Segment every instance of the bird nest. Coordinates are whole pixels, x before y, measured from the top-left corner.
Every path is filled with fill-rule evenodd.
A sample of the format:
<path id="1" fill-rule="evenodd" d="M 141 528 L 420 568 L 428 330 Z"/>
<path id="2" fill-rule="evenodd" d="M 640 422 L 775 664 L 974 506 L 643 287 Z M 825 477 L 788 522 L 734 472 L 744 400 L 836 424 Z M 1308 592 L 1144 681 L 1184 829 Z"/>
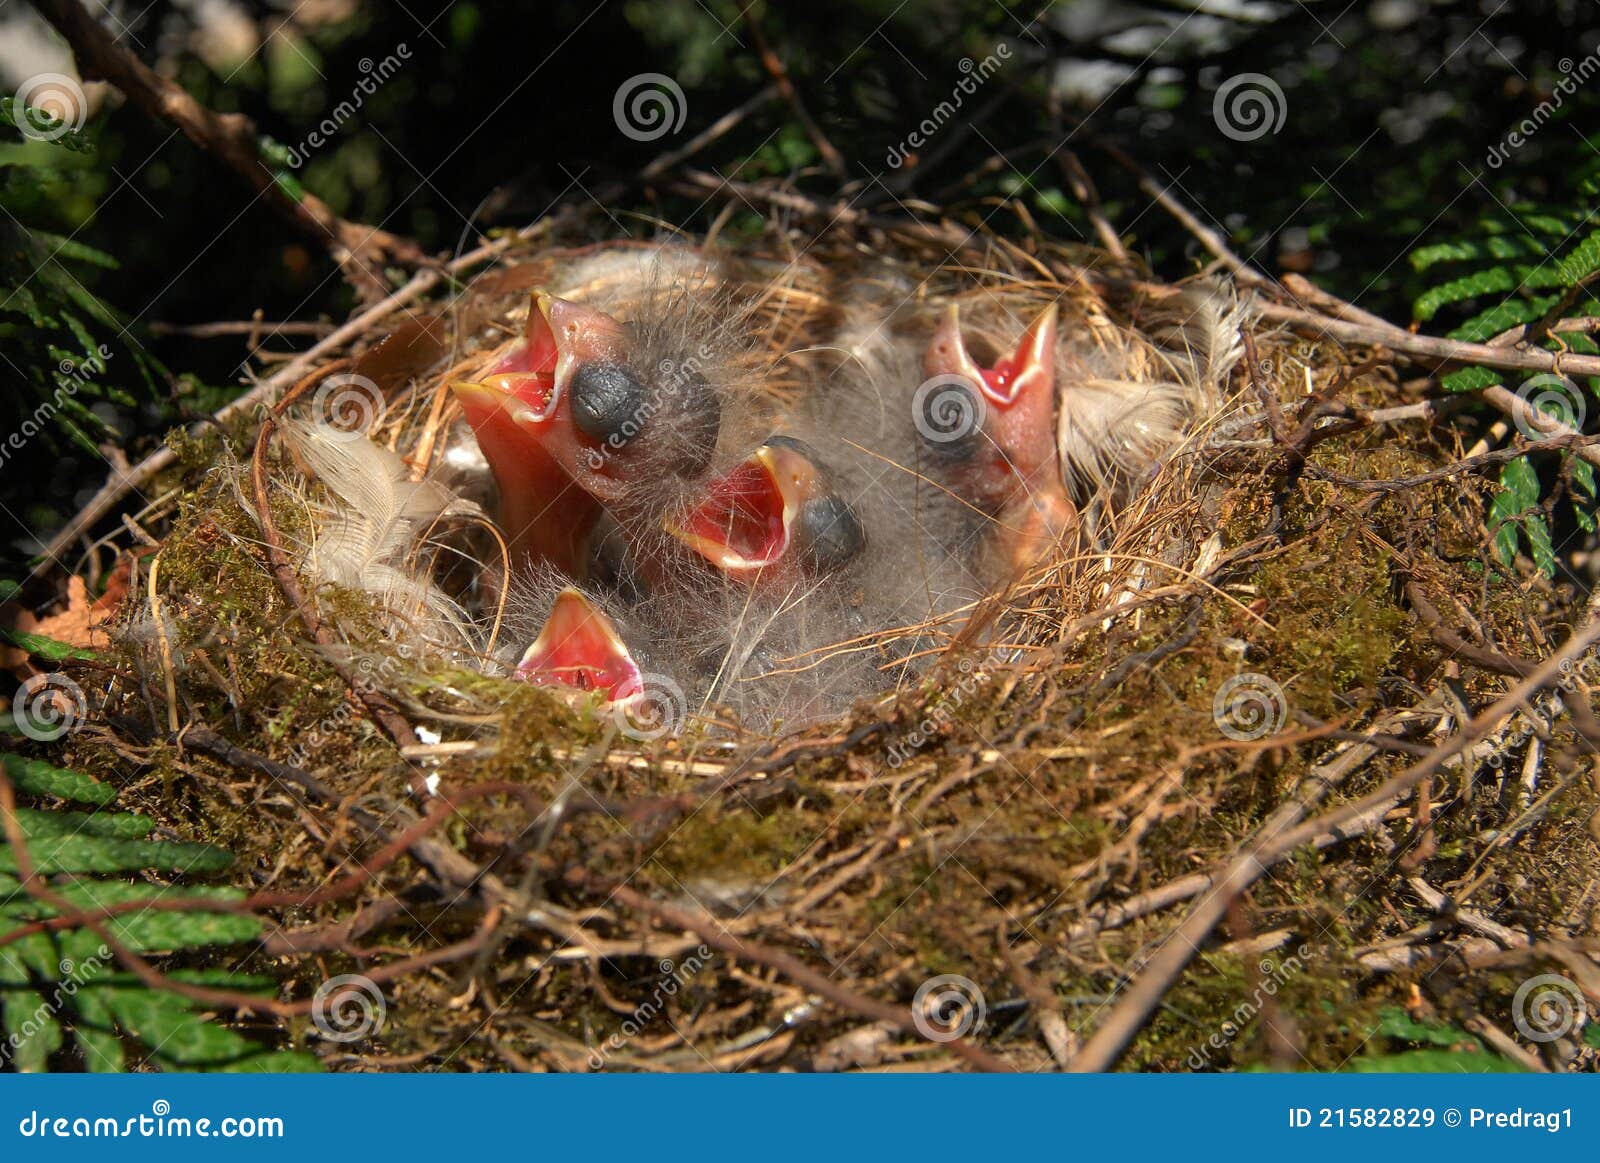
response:
<path id="1" fill-rule="evenodd" d="M 360 593 L 309 585 L 294 552 L 316 519 L 317 489 L 250 427 L 174 438 L 186 486 L 124 557 L 135 578 L 119 619 L 104 707 L 68 742 L 68 759 L 116 784 L 123 803 L 237 855 L 233 881 L 272 923 L 237 963 L 280 982 L 274 1035 L 345 1069 L 707 1070 L 712 1069 L 1333 1069 L 1443 1052 L 1516 1067 L 1566 1067 L 1593 1059 L 1576 1039 L 1527 1040 L 1519 983 L 1549 971 L 1594 988 L 1598 782 L 1572 718 L 1589 712 L 1582 664 L 1553 692 L 1483 717 L 1577 621 L 1574 594 L 1499 564 L 1483 521 L 1488 487 L 1461 462 L 1471 433 L 1409 403 L 1390 366 L 1254 327 L 1225 398 L 1089 536 L 1063 542 L 972 608 L 964 632 L 919 672 L 830 719 L 755 731 L 708 710 L 670 733 L 624 733 L 603 709 L 408 645 Z M 380 389 L 372 436 L 420 476 L 439 466 L 454 417 L 448 386 L 496 358 L 545 265 L 561 255 L 545 227 L 508 240 L 468 292 L 356 330 L 275 412 L 291 419 L 335 376 L 358 376 Z M 947 291 L 1003 278 L 1070 305 L 1071 316 L 1135 334 L 1174 289 L 1084 252 L 986 238 L 940 267 Z M 779 398 L 805 391 L 804 360 L 783 360 L 830 310 L 829 253 L 793 263 L 779 240 L 759 351 Z M 386 1019 L 351 1042 L 311 1018 L 306 1000 L 336 974 L 361 975 L 384 994 Z M 899 261 L 926 269 L 931 243 L 898 238 Z M 492 560 L 495 543 L 470 519 L 458 533 Z M 440 538 L 433 567 L 446 572 L 460 547 Z"/>

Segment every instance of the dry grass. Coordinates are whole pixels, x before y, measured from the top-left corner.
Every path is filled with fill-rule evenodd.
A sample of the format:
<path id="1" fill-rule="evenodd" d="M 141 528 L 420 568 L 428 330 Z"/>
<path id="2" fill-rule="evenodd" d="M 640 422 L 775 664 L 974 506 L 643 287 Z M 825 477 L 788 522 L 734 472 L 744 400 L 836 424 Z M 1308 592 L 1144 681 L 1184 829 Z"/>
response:
<path id="1" fill-rule="evenodd" d="M 463 956 L 388 980 L 388 1026 L 353 1047 L 317 1041 L 308 1023 L 283 1028 L 343 1068 L 630 1070 L 1055 1067 L 1079 1053 L 1221 870 L 1297 799 L 1309 817 L 1376 789 L 1517 681 L 1456 649 L 1416 611 L 1420 593 L 1444 628 L 1491 658 L 1543 660 L 1583 614 L 1569 590 L 1496 568 L 1483 525 L 1485 483 L 1469 473 L 1390 493 L 1318 479 L 1270 436 L 1253 380 L 1292 411 L 1316 390 L 1366 413 L 1403 402 L 1391 372 L 1285 336 L 1263 332 L 1226 408 L 1117 520 L 1103 547 L 1064 550 L 993 601 L 924 683 L 783 739 L 751 738 L 711 723 L 644 748 L 617 737 L 608 715 L 451 664 L 397 656 L 356 599 L 330 597 L 350 645 L 340 663 L 374 677 L 410 722 L 443 738 L 405 758 L 358 710 L 325 652 L 312 648 L 264 563 L 260 528 L 220 475 L 185 493 L 162 533 L 161 599 L 177 660 L 167 669 L 147 607 L 130 620 L 111 718 L 76 737 L 74 759 L 120 779 L 127 803 L 237 853 L 246 888 L 313 892 L 418 819 L 411 781 L 433 775 L 460 809 L 428 836 L 439 846 L 384 864 L 355 894 L 277 913 L 280 931 L 247 959 L 301 998 L 334 972 L 361 972 L 464 940 Z M 1598 774 L 1560 701 L 1546 692 L 1376 816 L 1296 846 L 1238 895 L 1116 1059 L 1119 1069 L 1340 1068 L 1417 1042 L 1413 1020 L 1462 1053 L 1561 1070 L 1594 1063 L 1575 1036 L 1541 1045 L 1516 1038 L 1510 1000 L 1521 980 L 1547 970 L 1595 987 Z M 384 439 L 426 470 L 452 413 L 444 385 L 487 361 L 541 259 L 509 264 L 454 311 L 410 323 L 355 364 L 390 391 Z M 1309 466 L 1365 481 L 1417 476 L 1461 459 L 1459 430 L 1415 420 L 1359 423 L 1308 450 Z M 1063 254 L 995 246 L 983 261 L 1126 326 L 1158 287 L 1090 276 Z M 950 973 L 981 991 L 987 1019 L 957 1042 L 920 1036 L 909 1008 L 923 983 Z M 801 265 L 767 299 L 776 347 L 790 347 L 828 310 L 820 266 Z M 206 725 L 254 755 L 301 769 L 324 794 L 169 739 L 162 700 L 171 677 L 184 723 Z M 1559 699 L 1590 705 L 1580 668 Z M 185 449 L 189 465 L 216 462 L 212 443 Z M 302 519 L 284 494 L 280 526 Z"/>

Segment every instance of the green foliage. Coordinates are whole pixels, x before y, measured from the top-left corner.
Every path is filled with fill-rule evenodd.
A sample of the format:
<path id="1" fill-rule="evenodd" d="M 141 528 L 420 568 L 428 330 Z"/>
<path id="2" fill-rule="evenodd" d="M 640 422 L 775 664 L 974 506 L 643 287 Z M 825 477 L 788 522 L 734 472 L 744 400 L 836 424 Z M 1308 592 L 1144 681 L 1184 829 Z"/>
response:
<path id="1" fill-rule="evenodd" d="M 134 974 L 120 971 L 106 937 L 139 955 L 190 956 L 256 939 L 262 924 L 253 916 L 201 907 L 239 901 L 244 893 L 228 887 L 157 886 L 125 878 L 149 871 L 190 875 L 224 870 L 232 861 L 230 853 L 205 844 L 149 839 L 156 822 L 138 814 L 20 806 L 15 815 L 33 871 L 48 878 L 44 892 L 29 890 L 17 874 L 21 861 L 9 842 L 0 844 L 0 940 L 24 927 L 59 917 L 64 909 L 102 916 L 101 932 L 81 926 L 27 933 L 0 946 L 0 1028 L 7 1034 L 0 1055 L 19 1071 L 43 1071 L 70 1045 L 84 1069 L 119 1073 L 134 1064 L 168 1070 L 313 1070 L 317 1065 L 313 1055 L 269 1050 L 209 1016 L 204 1005 L 172 990 L 152 989 Z M 4 766 L 15 787 L 25 795 L 103 807 L 115 796 L 112 789 L 86 775 L 16 755 L 5 755 Z M 173 971 L 167 976 L 177 981 L 269 995 L 276 984 L 269 978 L 206 969 Z M 137 1062 L 129 1063 L 129 1042 L 143 1048 Z M 188 901 L 194 908 L 171 908 Z"/>
<path id="2" fill-rule="evenodd" d="M 116 269 L 114 258 L 50 227 L 63 222 L 62 204 L 70 205 L 74 178 L 90 160 L 95 148 L 86 134 L 70 130 L 39 140 L 27 137 L 19 127 L 38 115 L 15 107 L 13 98 L 0 99 L 0 250 L 0 337 L 11 363 L 24 379 L 20 389 L 9 394 L 8 425 L 14 435 L 59 449 L 61 435 L 96 456 L 96 443 L 114 433 L 91 408 L 98 400 L 129 407 L 137 403 L 117 382 L 138 382 L 153 396 L 160 367 L 125 337 L 129 323 L 90 289 L 98 272 Z M 112 361 L 125 365 L 115 377 L 107 373 Z"/>
<path id="3" fill-rule="evenodd" d="M 1475 235 L 1416 247 L 1409 256 L 1412 269 L 1427 276 L 1429 285 L 1413 301 L 1414 316 L 1424 323 L 1444 315 L 1456 321 L 1448 336 L 1465 342 L 1486 343 L 1518 327 L 1550 351 L 1598 354 L 1600 346 L 1580 328 L 1560 329 L 1561 319 L 1600 316 L 1600 301 L 1592 292 L 1600 277 L 1600 228 L 1592 227 L 1592 194 L 1600 180 L 1600 134 L 1583 140 L 1586 154 L 1568 175 L 1567 201 L 1539 203 L 1525 201 L 1498 204 L 1495 211 L 1480 218 Z M 1498 557 L 1508 565 L 1524 546 L 1541 574 L 1554 577 L 1557 561 L 1550 514 L 1552 506 L 1533 461 L 1524 456 L 1503 466 L 1488 516 Z M 1575 381 L 1548 373 L 1523 376 L 1484 366 L 1466 366 L 1444 375 L 1442 385 L 1451 392 L 1470 392 L 1505 383 L 1535 407 L 1570 425 L 1581 427 L 1593 409 L 1600 383 L 1592 376 Z M 1575 522 L 1588 531 L 1595 529 L 1593 469 L 1568 449 L 1559 454 L 1560 479 L 1565 480 Z"/>
<path id="4" fill-rule="evenodd" d="M 1386 1007 L 1379 1012 L 1380 1021 L 1374 1033 L 1374 1046 L 1382 1048 L 1351 1060 L 1345 1069 L 1355 1073 L 1484 1073 L 1523 1072 L 1523 1067 L 1508 1059 L 1489 1052 L 1475 1036 L 1448 1023 L 1417 1020 L 1398 1007 Z"/>

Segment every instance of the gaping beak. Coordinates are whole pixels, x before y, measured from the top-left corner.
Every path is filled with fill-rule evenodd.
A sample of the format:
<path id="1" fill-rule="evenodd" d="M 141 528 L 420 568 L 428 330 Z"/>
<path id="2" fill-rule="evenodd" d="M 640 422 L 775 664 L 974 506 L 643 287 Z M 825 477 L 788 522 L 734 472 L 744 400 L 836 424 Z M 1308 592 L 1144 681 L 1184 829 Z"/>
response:
<path id="1" fill-rule="evenodd" d="M 601 694 L 609 702 L 626 702 L 637 697 L 643 690 L 642 673 L 611 620 L 579 591 L 568 587 L 557 596 L 546 622 L 516 669 L 516 676 L 535 685 L 558 685 Z"/>
<path id="2" fill-rule="evenodd" d="M 980 391 L 985 414 L 981 431 L 973 433 L 988 451 L 973 457 L 959 473 L 959 490 L 990 511 L 998 510 L 1020 492 L 1051 493 L 1062 491 L 1055 436 L 1055 352 L 1059 309 L 1052 303 L 1025 329 L 1012 354 L 987 367 L 979 364 L 970 354 L 963 339 L 958 308 L 953 303 L 933 335 L 925 354 L 924 367 L 927 376 L 958 375 Z"/>
<path id="3" fill-rule="evenodd" d="M 1009 409 L 1023 402 L 1041 397 L 1050 402 L 1053 389 L 1055 348 L 1058 316 L 1057 304 L 1051 303 L 1025 330 L 1013 354 L 988 367 L 980 366 L 968 352 L 962 337 L 958 306 L 952 303 L 936 331 L 925 354 L 924 369 L 927 376 L 957 375 L 974 383 L 991 403 L 1002 409 Z"/>
<path id="4" fill-rule="evenodd" d="M 454 382 L 451 387 L 494 474 L 499 494 L 499 522 L 517 563 L 550 563 L 573 576 L 582 576 L 588 535 L 599 515 L 599 504 L 573 481 L 546 447 L 546 437 L 555 420 L 552 380 L 547 373 L 531 371 L 501 372 L 479 382 Z"/>
<path id="5" fill-rule="evenodd" d="M 565 394 L 578 367 L 588 362 L 620 362 L 624 354 L 624 330 L 622 324 L 608 314 L 541 291 L 534 294 L 534 309 L 530 311 L 528 349 L 546 351 L 553 360 L 551 367 L 557 399 Z"/>
<path id="6" fill-rule="evenodd" d="M 851 508 L 832 492 L 806 446 L 789 438 L 774 437 L 733 469 L 710 482 L 705 497 L 685 514 L 666 522 L 667 531 L 722 572 L 738 579 L 750 578 L 769 568 L 791 563 L 819 574 L 842 566 L 865 548 L 865 532 Z"/>

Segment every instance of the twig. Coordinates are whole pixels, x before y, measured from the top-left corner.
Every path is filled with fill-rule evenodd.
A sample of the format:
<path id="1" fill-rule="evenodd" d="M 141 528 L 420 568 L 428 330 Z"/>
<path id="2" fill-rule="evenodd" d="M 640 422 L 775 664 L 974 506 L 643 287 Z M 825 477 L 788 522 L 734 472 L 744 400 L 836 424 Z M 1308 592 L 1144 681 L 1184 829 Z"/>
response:
<path id="1" fill-rule="evenodd" d="M 1516 349 L 1413 333 L 1387 323 L 1381 326 L 1344 319 L 1264 301 L 1258 307 L 1264 319 L 1350 343 L 1381 347 L 1400 355 L 1415 357 L 1411 362 L 1476 364 L 1508 370 L 1551 372 L 1564 375 L 1600 375 L 1600 357 L 1571 353 L 1552 352 L 1537 348 Z"/>
<path id="2" fill-rule="evenodd" d="M 225 163 L 287 220 L 328 250 L 348 279 L 372 300 L 388 292 L 382 269 L 387 260 L 415 266 L 427 262 L 427 256 L 415 243 L 385 231 L 345 220 L 311 193 L 291 196 L 264 162 L 253 123 L 242 114 L 220 114 L 201 105 L 187 91 L 153 71 L 115 41 L 77 0 L 34 0 L 41 14 L 68 41 L 83 76 L 111 82 L 148 115 L 174 125 L 204 152 Z"/>
<path id="3" fill-rule="evenodd" d="M 908 1011 L 860 995 L 784 952 L 740 939 L 710 916 L 696 915 L 672 905 L 655 901 L 623 884 L 603 886 L 609 894 L 624 905 L 653 916 L 670 925 L 695 933 L 706 943 L 733 957 L 768 966 L 810 991 L 853 1013 L 890 1024 L 903 1033 L 916 1034 L 915 1025 Z M 1010 1072 L 1012 1068 L 1003 1060 L 964 1038 L 944 1044 L 980 1070 L 991 1072 Z"/>
<path id="4" fill-rule="evenodd" d="M 1073 1062 L 1073 1071 L 1102 1071 L 1110 1067 L 1199 949 L 1200 944 L 1226 913 L 1231 902 L 1267 871 L 1276 860 L 1326 833 L 1372 821 L 1447 762 L 1490 733 L 1499 722 L 1515 712 L 1540 689 L 1561 681 L 1563 662 L 1569 667 L 1600 638 L 1600 619 L 1592 620 L 1573 634 L 1563 646 L 1514 689 L 1470 721 L 1418 763 L 1395 776 L 1370 793 L 1298 826 L 1293 826 L 1306 812 L 1298 799 L 1282 805 L 1264 823 L 1250 843 L 1221 873 L 1213 890 L 1168 937 L 1125 993 L 1120 1003 Z"/>
<path id="5" fill-rule="evenodd" d="M 383 300 L 367 308 L 247 392 L 220 409 L 210 418 L 212 424 L 223 425 L 273 401 L 281 390 L 294 383 L 321 360 L 367 332 L 376 323 L 419 298 L 445 278 L 474 267 L 547 229 L 549 218 L 523 230 L 488 242 L 445 265 L 442 271 L 430 269 L 418 272 L 411 281 Z M 30 582 L 60 559 L 66 549 L 111 513 L 127 494 L 139 488 L 177 463 L 177 453 L 163 446 L 129 469 L 115 471 L 112 477 L 48 543 L 29 576 Z"/>
<path id="6" fill-rule="evenodd" d="M 760 63 L 788 104 L 830 171 L 842 181 L 847 175 L 844 159 L 811 116 L 789 77 L 785 64 L 767 40 L 754 10 L 756 0 L 750 0 L 741 12 L 744 25 L 753 42 Z"/>
<path id="7" fill-rule="evenodd" d="M 335 329 L 332 323 L 307 321 L 289 321 L 271 322 L 252 320 L 241 320 L 198 324 L 177 324 L 158 322 L 150 324 L 151 333 L 159 335 L 173 335 L 205 339 L 240 335 L 253 336 L 266 332 L 282 335 L 326 336 Z"/>
<path id="8" fill-rule="evenodd" d="M 775 84 L 769 84 L 739 106 L 718 118 L 713 124 L 693 137 L 680 148 L 662 153 L 640 171 L 640 178 L 646 180 L 654 179 L 724 136 L 744 120 L 746 116 L 778 94 L 780 88 Z"/>

